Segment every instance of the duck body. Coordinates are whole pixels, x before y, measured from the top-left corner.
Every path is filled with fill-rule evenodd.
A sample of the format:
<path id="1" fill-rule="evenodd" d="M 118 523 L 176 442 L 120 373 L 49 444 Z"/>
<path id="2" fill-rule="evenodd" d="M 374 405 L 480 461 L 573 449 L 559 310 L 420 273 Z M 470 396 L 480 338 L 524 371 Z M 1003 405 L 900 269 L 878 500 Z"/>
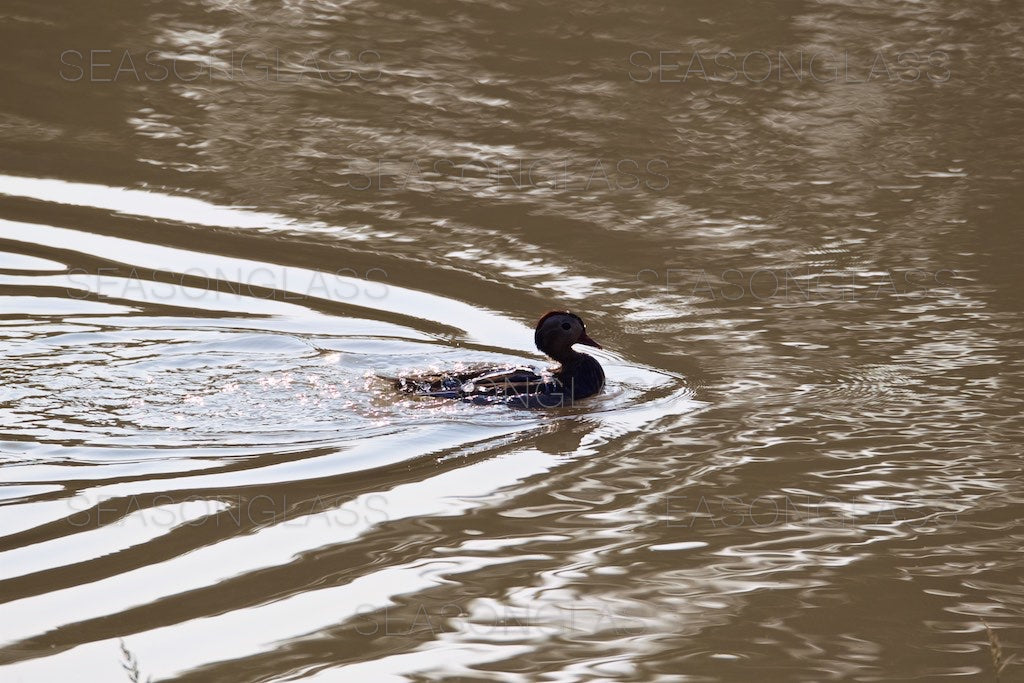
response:
<path id="1" fill-rule="evenodd" d="M 456 399 L 481 404 L 505 404 L 512 407 L 535 408 L 548 408 L 572 405 L 575 401 L 599 393 L 604 386 L 605 376 L 600 364 L 594 357 L 574 350 L 571 345 L 579 343 L 601 348 L 586 333 L 582 319 L 574 314 L 563 311 L 554 311 L 542 316 L 535 329 L 535 342 L 538 348 L 560 363 L 558 367 L 542 370 L 526 366 L 480 366 L 457 371 L 405 376 L 396 380 L 396 388 L 405 393 L 449 399 Z"/>

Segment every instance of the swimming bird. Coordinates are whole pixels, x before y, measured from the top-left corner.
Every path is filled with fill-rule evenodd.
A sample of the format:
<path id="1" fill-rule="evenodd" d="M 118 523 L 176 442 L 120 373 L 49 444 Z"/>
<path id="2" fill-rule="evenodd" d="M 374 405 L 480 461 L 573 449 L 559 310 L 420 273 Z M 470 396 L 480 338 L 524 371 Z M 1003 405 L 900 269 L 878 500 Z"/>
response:
<path id="1" fill-rule="evenodd" d="M 559 363 L 558 367 L 542 371 L 529 367 L 480 367 L 452 372 L 404 376 L 396 379 L 396 388 L 406 393 L 442 398 L 459 399 L 483 404 L 504 403 L 514 407 L 543 408 L 572 405 L 575 401 L 597 394 L 602 389 L 605 379 L 602 367 L 593 356 L 576 351 L 572 346 L 577 343 L 598 348 L 603 348 L 587 334 L 584 322 L 578 315 L 567 311 L 550 311 L 540 318 L 535 328 L 534 339 L 537 348 Z"/>

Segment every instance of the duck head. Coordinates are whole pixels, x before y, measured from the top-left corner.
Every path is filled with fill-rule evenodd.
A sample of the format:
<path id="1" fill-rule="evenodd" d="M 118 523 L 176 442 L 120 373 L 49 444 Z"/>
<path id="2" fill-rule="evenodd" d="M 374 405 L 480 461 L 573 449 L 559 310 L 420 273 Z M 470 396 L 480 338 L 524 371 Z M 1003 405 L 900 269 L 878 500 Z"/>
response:
<path id="1" fill-rule="evenodd" d="M 598 348 L 603 348 L 587 335 L 583 320 L 578 315 L 565 311 L 551 311 L 539 319 L 535 331 L 535 343 L 538 349 L 556 360 L 561 361 L 567 358 L 571 358 L 576 352 L 572 350 L 572 345 L 578 343 Z"/>

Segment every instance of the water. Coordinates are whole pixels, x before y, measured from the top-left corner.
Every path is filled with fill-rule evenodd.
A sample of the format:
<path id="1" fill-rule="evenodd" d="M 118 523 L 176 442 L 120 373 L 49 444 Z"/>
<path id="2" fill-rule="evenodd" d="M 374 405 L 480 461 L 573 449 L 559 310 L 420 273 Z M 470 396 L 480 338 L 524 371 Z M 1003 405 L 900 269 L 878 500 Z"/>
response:
<path id="1" fill-rule="evenodd" d="M 117 2 L 82 15 L 76 5 L 12 1 L 0 12 L 5 46 L 0 113 L 0 437 L 0 667 L 4 680 L 130 680 L 123 664 L 154 680 L 781 680 L 995 679 L 987 622 L 1007 658 L 1021 649 L 1024 339 L 1021 306 L 1024 16 L 1016 3 L 863 3 L 565 5 L 560 3 Z M 544 364 L 532 345 L 532 322 L 550 308 L 570 308 L 585 317 L 609 379 L 604 395 L 555 412 L 490 408 L 398 395 L 387 379 L 404 372 L 482 362 Z"/>

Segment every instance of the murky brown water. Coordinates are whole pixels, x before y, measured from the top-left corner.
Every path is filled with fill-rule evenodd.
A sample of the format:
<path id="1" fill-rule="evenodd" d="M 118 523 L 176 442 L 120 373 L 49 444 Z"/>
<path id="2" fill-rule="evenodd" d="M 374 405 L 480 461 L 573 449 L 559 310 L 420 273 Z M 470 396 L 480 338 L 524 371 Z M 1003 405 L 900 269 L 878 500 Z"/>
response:
<path id="1" fill-rule="evenodd" d="M 986 621 L 1010 657 L 1024 636 L 1023 420 L 1024 10 L 1017 2 L 711 3 L 123 1 L 98 5 L 7 0 L 2 15 L 0 142 L 0 676 L 6 681 L 117 681 L 137 677 L 179 681 L 669 680 L 995 680 Z M 406 370 L 484 361 L 542 363 L 532 346 L 531 321 L 554 306 L 583 313 L 610 381 L 605 394 L 568 410 L 532 412 L 433 402 L 394 395 L 384 378 Z M 1021 678 L 1019 661 L 1003 670 L 1003 681 Z"/>

